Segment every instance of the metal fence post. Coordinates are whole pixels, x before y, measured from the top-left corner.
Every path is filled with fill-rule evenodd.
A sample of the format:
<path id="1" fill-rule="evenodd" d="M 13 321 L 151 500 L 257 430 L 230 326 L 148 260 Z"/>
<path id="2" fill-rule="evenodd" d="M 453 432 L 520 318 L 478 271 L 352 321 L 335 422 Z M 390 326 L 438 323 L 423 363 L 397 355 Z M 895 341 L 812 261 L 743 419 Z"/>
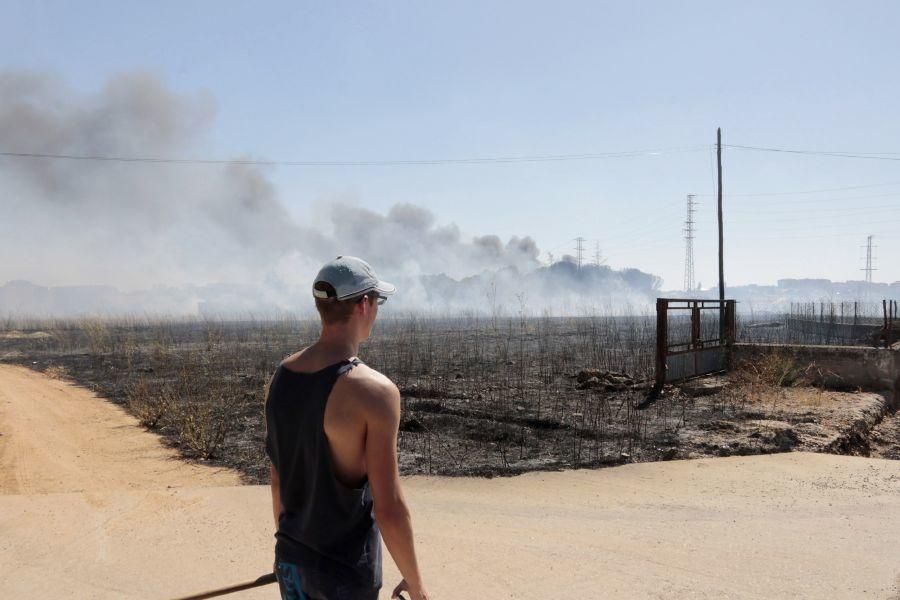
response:
<path id="1" fill-rule="evenodd" d="M 726 345 L 733 345 L 736 340 L 736 300 L 726 300 Z"/>
<path id="2" fill-rule="evenodd" d="M 699 353 L 696 351 L 702 348 L 701 327 L 701 312 L 699 302 L 694 301 L 690 303 L 691 327 L 691 339 L 689 348 L 693 351 L 693 369 L 695 373 L 699 370 Z"/>
<path id="3" fill-rule="evenodd" d="M 666 374 L 666 360 L 668 341 L 668 326 L 667 322 L 668 304 L 668 300 L 659 297 L 656 304 L 657 318 L 656 345 L 656 359 L 655 386 L 657 390 L 661 390 L 665 382 Z"/>

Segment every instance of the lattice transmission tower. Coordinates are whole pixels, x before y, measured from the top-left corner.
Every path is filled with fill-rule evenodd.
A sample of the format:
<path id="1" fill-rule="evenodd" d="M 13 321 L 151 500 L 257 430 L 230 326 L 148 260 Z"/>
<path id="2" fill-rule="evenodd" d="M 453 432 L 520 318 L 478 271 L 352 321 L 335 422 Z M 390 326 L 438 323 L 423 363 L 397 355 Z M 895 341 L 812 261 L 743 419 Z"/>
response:
<path id="1" fill-rule="evenodd" d="M 580 237 L 575 238 L 576 244 L 576 255 L 577 269 L 580 271 L 583 263 L 584 251 L 584 245 L 585 238 L 578 236 Z"/>
<path id="2" fill-rule="evenodd" d="M 687 208 L 685 226 L 683 230 L 685 243 L 684 276 L 684 287 L 685 291 L 693 291 L 695 287 L 694 256 L 693 249 L 693 242 L 695 235 L 695 231 L 694 227 L 695 223 L 694 217 L 696 204 L 695 195 L 689 194 L 687 197 Z"/>
<path id="3" fill-rule="evenodd" d="M 872 275 L 873 271 L 877 270 L 874 266 L 873 259 L 874 261 L 873 252 L 874 247 L 873 244 L 874 235 L 869 235 L 867 238 L 867 242 L 864 247 L 866 251 L 865 258 L 865 267 L 861 269 L 865 272 L 865 280 L 867 284 L 871 284 L 873 281 Z"/>

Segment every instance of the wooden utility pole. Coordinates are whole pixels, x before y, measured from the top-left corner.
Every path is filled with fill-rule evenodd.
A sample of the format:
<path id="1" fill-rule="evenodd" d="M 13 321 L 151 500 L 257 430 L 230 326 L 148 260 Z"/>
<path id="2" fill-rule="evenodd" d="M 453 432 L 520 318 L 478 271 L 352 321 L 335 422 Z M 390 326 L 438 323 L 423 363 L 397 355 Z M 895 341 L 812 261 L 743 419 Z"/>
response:
<path id="1" fill-rule="evenodd" d="M 717 128 L 717 160 L 718 182 L 717 190 L 718 216 L 718 249 L 719 271 L 719 285 L 720 317 L 719 321 L 720 329 L 720 343 L 724 343 L 725 331 L 725 290 L 724 271 L 723 248 L 724 243 L 723 228 L 723 184 L 722 161 L 722 135 L 721 128 Z"/>

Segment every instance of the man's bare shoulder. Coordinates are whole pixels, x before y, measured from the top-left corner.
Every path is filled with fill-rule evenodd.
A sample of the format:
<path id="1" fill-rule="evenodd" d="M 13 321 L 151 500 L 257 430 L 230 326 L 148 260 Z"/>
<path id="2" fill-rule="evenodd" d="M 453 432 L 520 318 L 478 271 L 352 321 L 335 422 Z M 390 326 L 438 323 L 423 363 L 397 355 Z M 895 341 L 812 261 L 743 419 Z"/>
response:
<path id="1" fill-rule="evenodd" d="M 369 417 L 389 418 L 393 420 L 394 414 L 399 415 L 400 407 L 400 393 L 398 388 L 388 377 L 366 365 L 361 364 L 351 370 L 339 380 L 340 392 L 361 401 L 358 405 Z"/>
<path id="2" fill-rule="evenodd" d="M 348 388 L 358 393 L 362 393 L 368 396 L 389 397 L 396 395 L 399 399 L 399 391 L 397 387 L 388 377 L 376 370 L 364 364 L 360 364 L 349 371 L 344 379 Z"/>

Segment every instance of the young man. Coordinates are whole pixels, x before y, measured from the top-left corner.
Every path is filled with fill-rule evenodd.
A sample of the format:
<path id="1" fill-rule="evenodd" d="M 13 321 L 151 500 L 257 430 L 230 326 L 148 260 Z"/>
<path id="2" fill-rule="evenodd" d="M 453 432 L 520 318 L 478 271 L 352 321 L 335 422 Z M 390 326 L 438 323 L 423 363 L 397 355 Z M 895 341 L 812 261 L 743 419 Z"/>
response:
<path id="1" fill-rule="evenodd" d="M 400 390 L 386 377 L 357 360 L 358 345 L 369 337 L 380 305 L 396 290 L 393 285 L 379 280 L 370 266 L 358 257 L 342 256 L 324 265 L 314 281 L 313 292 L 322 323 L 319 341 L 282 361 L 273 377 L 266 402 L 266 450 L 271 462 L 271 484 L 274 516 L 276 524 L 276 571 L 283 600 L 376 600 L 382 583 L 381 560 L 381 536 L 403 577 L 390 596 L 397 599 L 404 590 L 415 600 L 428 600 L 416 560 L 410 514 L 401 491 L 396 451 L 400 412 Z"/>

